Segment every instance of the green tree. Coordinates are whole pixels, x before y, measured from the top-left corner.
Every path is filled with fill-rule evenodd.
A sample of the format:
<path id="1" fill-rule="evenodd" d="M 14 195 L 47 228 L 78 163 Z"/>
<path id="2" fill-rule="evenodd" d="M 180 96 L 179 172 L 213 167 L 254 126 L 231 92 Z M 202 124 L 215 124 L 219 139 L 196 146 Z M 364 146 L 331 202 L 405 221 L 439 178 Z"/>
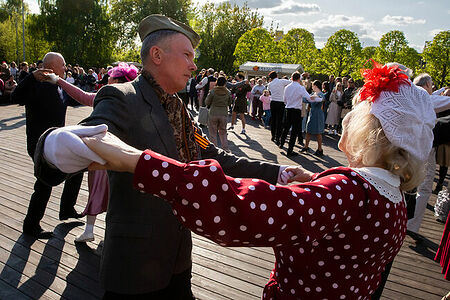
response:
<path id="1" fill-rule="evenodd" d="M 394 30 L 387 33 L 382 36 L 379 43 L 379 47 L 377 47 L 376 54 L 377 61 L 381 63 L 396 62 L 400 63 L 412 69 L 415 73 L 419 68 L 420 56 L 416 50 L 408 46 L 408 42 L 403 32 L 396 30 Z"/>
<path id="2" fill-rule="evenodd" d="M 46 53 L 52 50 L 52 44 L 46 40 L 45 31 L 41 27 L 39 21 L 39 16 L 31 14 L 32 15 L 28 15 L 25 21 L 26 33 L 25 37 L 26 49 L 26 59 L 31 62 L 35 62 L 43 58 Z"/>
<path id="3" fill-rule="evenodd" d="M 305 70 L 313 71 L 315 68 L 315 64 L 318 57 L 318 51 L 315 45 L 314 35 L 305 29 L 299 28 L 295 28 L 290 30 L 283 37 L 280 42 L 280 48 L 279 55 L 282 56 L 282 63 L 301 64 Z"/>
<path id="4" fill-rule="evenodd" d="M 15 37 L 14 23 L 9 19 L 7 19 L 0 23 L 0 59 L 5 60 L 9 62 L 17 59 L 16 53 Z"/>
<path id="5" fill-rule="evenodd" d="M 375 58 L 377 47 L 373 46 L 369 46 L 364 48 L 363 48 L 361 53 L 361 57 L 364 63 L 369 59 L 375 59 L 376 57 Z"/>
<path id="6" fill-rule="evenodd" d="M 393 30 L 383 35 L 380 40 L 376 53 L 377 60 L 381 63 L 395 62 L 399 62 L 398 59 L 403 49 L 408 47 L 408 42 L 403 32 L 397 30 Z"/>
<path id="7" fill-rule="evenodd" d="M 119 47 L 136 48 L 137 30 L 139 24 L 142 19 L 151 14 L 161 14 L 175 19 L 183 23 L 187 23 L 191 5 L 191 0 L 110 0 L 111 14 L 111 20 L 118 34 Z"/>
<path id="8" fill-rule="evenodd" d="M 237 44 L 235 48 L 234 55 L 236 58 L 234 65 L 236 68 L 247 61 L 262 62 L 266 62 L 271 52 L 275 46 L 275 41 L 266 29 L 260 28 L 255 28 L 248 31 L 242 35 L 239 39 Z"/>
<path id="9" fill-rule="evenodd" d="M 261 27 L 263 22 L 263 17 L 256 12 L 252 12 L 249 7 L 245 4 L 241 7 L 235 5 L 231 5 L 228 1 L 220 4 L 207 3 L 195 12 L 194 18 L 191 24 L 200 35 L 202 39 L 197 51 L 200 54 L 197 60 L 199 67 L 211 67 L 217 69 L 223 70 L 227 73 L 234 71 L 233 65 L 235 58 L 233 54 L 239 39 L 243 34 L 251 29 Z"/>
<path id="10" fill-rule="evenodd" d="M 67 62 L 80 64 L 87 67 L 94 66 L 101 66 L 110 62 L 115 40 L 115 37 L 111 21 L 110 15 L 107 9 L 107 0 L 80 0 L 76 1 L 66 0 L 40 0 L 40 6 L 41 12 L 36 21 L 43 30 L 43 35 L 47 41 L 53 45 L 53 50 L 62 53 Z"/>
<path id="11" fill-rule="evenodd" d="M 336 76 L 341 76 L 350 75 L 354 78 L 360 78 L 359 71 L 361 64 L 361 54 L 362 48 L 359 40 L 357 36 L 354 32 L 344 29 L 342 29 L 330 36 L 321 52 L 321 63 L 320 67 L 321 73 L 332 74 Z"/>
<path id="12" fill-rule="evenodd" d="M 21 61 L 23 57 L 22 56 L 22 2 L 19 0 L 7 0 L 0 3 L 0 22 L 4 23 L 2 27 L 2 34 L 0 40 L 0 49 L 4 49 L 8 47 L 7 51 L 9 56 L 4 59 Z M 25 11 L 28 11 L 28 8 L 25 4 Z M 12 31 L 10 30 L 12 25 Z M 3 31 L 5 35 L 3 35 Z"/>
<path id="13" fill-rule="evenodd" d="M 426 64 L 426 70 L 432 77 L 435 83 L 439 87 L 446 86 L 450 84 L 450 31 L 449 30 L 445 31 L 441 31 L 435 36 L 431 42 L 427 42 L 425 46 L 423 53 L 423 58 Z"/>

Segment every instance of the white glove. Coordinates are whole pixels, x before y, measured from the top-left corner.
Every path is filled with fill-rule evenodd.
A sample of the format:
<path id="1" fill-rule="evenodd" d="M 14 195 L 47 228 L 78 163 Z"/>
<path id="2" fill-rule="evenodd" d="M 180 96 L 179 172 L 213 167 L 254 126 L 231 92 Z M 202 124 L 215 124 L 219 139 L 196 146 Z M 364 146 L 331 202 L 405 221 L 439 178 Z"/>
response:
<path id="1" fill-rule="evenodd" d="M 46 81 L 53 84 L 57 84 L 57 82 L 59 78 L 59 76 L 53 73 L 48 73 L 47 75 L 48 79 L 46 79 Z"/>
<path id="2" fill-rule="evenodd" d="M 290 178 L 294 176 L 294 173 L 290 172 L 291 171 L 287 172 L 285 170 L 288 166 L 283 165 L 281 166 L 280 166 L 277 183 L 281 185 L 287 185 Z"/>
<path id="3" fill-rule="evenodd" d="M 91 136 L 102 133 L 107 131 L 108 127 L 104 124 L 101 125 L 93 126 L 84 126 L 78 125 L 62 127 L 51 132 L 46 138 L 44 144 L 44 159 L 60 170 L 65 173 L 75 173 L 88 167 L 93 162 L 104 164 L 107 162 L 87 147 L 81 139 L 83 137 Z"/>

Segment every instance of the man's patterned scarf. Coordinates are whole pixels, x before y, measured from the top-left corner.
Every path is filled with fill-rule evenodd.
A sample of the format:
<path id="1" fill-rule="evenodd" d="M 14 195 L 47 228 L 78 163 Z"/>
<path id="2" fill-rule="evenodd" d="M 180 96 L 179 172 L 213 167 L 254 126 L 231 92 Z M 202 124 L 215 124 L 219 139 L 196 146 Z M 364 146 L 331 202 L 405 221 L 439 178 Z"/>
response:
<path id="1" fill-rule="evenodd" d="M 182 100 L 175 94 L 170 95 L 164 91 L 151 75 L 149 72 L 144 70 L 142 74 L 147 81 L 154 89 L 162 105 L 166 112 L 174 133 L 177 149 L 180 161 L 187 162 L 198 159 L 199 155 L 198 149 L 194 139 L 194 126 L 186 107 Z"/>

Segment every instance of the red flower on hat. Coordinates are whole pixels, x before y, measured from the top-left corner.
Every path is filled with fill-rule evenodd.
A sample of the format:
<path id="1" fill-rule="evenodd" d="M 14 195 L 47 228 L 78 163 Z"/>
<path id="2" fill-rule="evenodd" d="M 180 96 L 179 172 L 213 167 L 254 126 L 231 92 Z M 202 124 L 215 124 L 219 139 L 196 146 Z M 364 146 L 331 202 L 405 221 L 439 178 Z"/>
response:
<path id="1" fill-rule="evenodd" d="M 374 65 L 372 69 L 362 69 L 361 73 L 364 78 L 364 85 L 360 91 L 360 97 L 361 101 L 365 100 L 373 102 L 379 97 L 382 91 L 387 91 L 398 92 L 400 84 L 406 84 L 411 85 L 408 77 L 398 65 L 394 65 L 389 67 L 385 65 L 384 66 L 378 63 L 372 59 L 370 59 Z"/>

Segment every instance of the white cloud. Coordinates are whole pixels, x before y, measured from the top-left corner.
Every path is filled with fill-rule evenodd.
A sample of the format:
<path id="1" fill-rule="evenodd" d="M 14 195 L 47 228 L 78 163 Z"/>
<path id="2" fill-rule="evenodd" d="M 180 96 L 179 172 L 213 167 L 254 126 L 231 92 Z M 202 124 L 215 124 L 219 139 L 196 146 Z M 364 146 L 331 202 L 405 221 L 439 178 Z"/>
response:
<path id="1" fill-rule="evenodd" d="M 320 12 L 321 10 L 318 4 L 305 3 L 297 4 L 293 2 L 290 3 L 286 1 L 286 2 L 281 3 L 283 4 L 279 6 L 272 9 L 271 12 L 273 14 L 297 14 L 302 15 L 315 14 Z"/>
<path id="2" fill-rule="evenodd" d="M 423 5 L 426 3 L 424 1 L 420 1 L 416 3 L 419 5 Z"/>
<path id="3" fill-rule="evenodd" d="M 416 19 L 412 17 L 408 16 L 393 16 L 387 15 L 385 16 L 384 16 L 381 22 L 382 24 L 387 25 L 404 26 L 412 24 L 425 24 L 425 19 Z"/>
<path id="4" fill-rule="evenodd" d="M 317 48 L 322 48 L 330 36 L 340 29 L 346 29 L 356 33 L 363 47 L 370 46 L 377 46 L 379 40 L 383 33 L 375 29 L 374 24 L 359 16 L 329 15 L 328 18 L 321 19 L 314 23 L 300 23 L 295 21 L 288 23 L 284 26 L 282 26 L 286 33 L 291 28 L 304 28 L 313 33 Z"/>
<path id="5" fill-rule="evenodd" d="M 420 45 L 421 44 L 409 44 L 409 46 L 413 48 L 420 53 L 422 52 L 424 48 L 424 44 Z"/>

